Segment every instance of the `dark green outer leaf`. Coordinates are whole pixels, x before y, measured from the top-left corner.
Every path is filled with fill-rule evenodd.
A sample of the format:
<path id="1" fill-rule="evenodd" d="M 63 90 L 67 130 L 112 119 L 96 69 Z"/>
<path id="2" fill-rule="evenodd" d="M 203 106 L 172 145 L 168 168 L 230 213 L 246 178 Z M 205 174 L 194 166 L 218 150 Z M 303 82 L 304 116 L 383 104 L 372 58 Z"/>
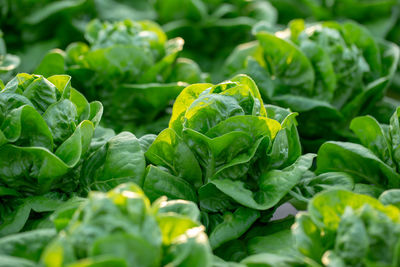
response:
<path id="1" fill-rule="evenodd" d="M 371 183 L 378 187 L 387 188 L 398 188 L 400 185 L 400 175 L 393 169 L 384 163 L 369 150 L 361 145 L 343 142 L 327 142 L 321 146 L 318 152 L 316 173 L 319 174 L 326 172 L 333 172 L 337 171 L 341 172 L 345 172 L 351 175 L 355 180 L 355 182 L 366 182 Z"/>
<path id="2" fill-rule="evenodd" d="M 361 194 L 367 195 L 372 197 L 377 198 L 384 192 L 384 189 L 371 184 L 360 183 L 356 183 L 352 191 L 356 193 Z"/>
<path id="3" fill-rule="evenodd" d="M 118 135 L 109 139 L 104 145 L 94 152 L 84 161 L 82 169 L 82 175 L 81 179 L 88 188 L 94 188 L 101 191 L 106 191 L 124 182 L 132 181 L 139 185 L 143 185 L 143 181 L 145 173 L 145 161 L 144 154 L 137 139 L 133 134 L 127 132 L 123 132 Z"/>
<path id="4" fill-rule="evenodd" d="M 342 116 L 338 110 L 333 106 L 327 102 L 315 99 L 309 98 L 303 96 L 286 94 L 287 95 L 277 96 L 272 99 L 281 106 L 286 106 L 297 112 L 323 112 L 325 117 L 334 120 L 342 119 Z"/>
<path id="5" fill-rule="evenodd" d="M 294 242 L 290 228 L 286 230 L 278 231 L 278 232 L 263 236 L 251 238 L 247 243 L 249 254 L 252 255 L 262 253 L 272 253 L 282 255 L 289 255 L 295 252 L 293 244 Z"/>
<path id="6" fill-rule="evenodd" d="M 185 180 L 181 178 L 164 171 L 157 167 L 149 165 L 146 171 L 146 176 L 144 181 L 143 188 L 145 192 L 149 199 L 153 201 L 158 198 L 164 195 L 171 199 L 183 199 L 192 201 L 196 201 L 197 197 L 196 192 L 193 186 Z"/>
<path id="7" fill-rule="evenodd" d="M 393 164 L 391 147 L 390 144 L 390 140 L 388 140 L 385 134 L 384 130 L 374 118 L 370 116 L 364 116 L 353 119 L 350 125 L 350 129 L 356 134 L 362 145 L 366 147 L 370 150 L 384 162 L 390 166 Z"/>
<path id="8" fill-rule="evenodd" d="M 0 169 L 1 179 L 4 183 L 13 188 L 19 188 L 23 190 L 33 190 L 28 187 L 35 188 L 36 193 L 45 192 L 49 190 L 52 184 L 57 181 L 73 167 L 68 165 L 59 158 L 46 149 L 38 147 L 19 147 L 11 145 L 5 145 L 0 148 Z"/>
<path id="9" fill-rule="evenodd" d="M 65 66 L 65 54 L 60 50 L 56 49 L 47 53 L 44 57 L 40 63 L 36 68 L 34 72 L 36 74 L 43 75 L 44 77 L 48 77 L 57 74 L 62 74 L 66 73 Z"/>
<path id="10" fill-rule="evenodd" d="M 258 211 L 252 209 L 240 207 L 232 214 L 224 214 L 224 221 L 216 226 L 212 231 L 209 236 L 211 248 L 215 249 L 222 245 L 225 242 L 239 238 L 242 234 L 248 230 L 254 222 L 258 219 L 260 215 Z"/>
<path id="11" fill-rule="evenodd" d="M 152 120 L 164 110 L 172 100 L 176 98 L 182 90 L 186 84 L 184 83 L 158 83 L 136 84 L 123 84 L 118 86 L 112 93 L 109 100 L 111 102 L 107 116 L 115 120 L 128 122 L 132 120 L 138 123 L 147 123 Z"/>
<path id="12" fill-rule="evenodd" d="M 379 197 L 379 201 L 383 203 L 385 205 L 393 205 L 398 207 L 399 209 L 400 207 L 400 189 L 393 189 L 383 192 Z"/>
<path id="13" fill-rule="evenodd" d="M 393 155 L 393 160 L 396 165 L 398 171 L 400 168 L 400 119 L 400 108 L 398 107 L 390 119 L 390 123 L 389 132 L 391 140 L 391 148 Z"/>
<path id="14" fill-rule="evenodd" d="M 55 199 L 51 197 L 45 196 L 33 196 L 22 199 L 22 197 L 20 201 L 15 207 L 8 207 L 14 210 L 9 214 L 2 214 L 3 217 L 0 226 L 0 236 L 6 236 L 11 234 L 15 234 L 22 230 L 26 224 L 32 211 L 39 213 L 48 212 L 52 212 L 61 206 L 65 202 L 61 199 Z"/>
<path id="15" fill-rule="evenodd" d="M 0 239 L 0 254 L 23 258 L 37 262 L 39 261 L 42 252 L 44 248 L 56 235 L 56 231 L 52 229 L 41 229 L 28 232 L 12 235 L 7 236 Z"/>
<path id="16" fill-rule="evenodd" d="M 139 142 L 143 152 L 146 153 L 150 147 L 157 137 L 157 135 L 153 134 L 148 134 L 144 135 L 139 138 Z"/>
<path id="17" fill-rule="evenodd" d="M 282 170 L 272 170 L 263 174 L 259 182 L 259 191 L 253 192 L 246 188 L 245 184 L 241 181 L 237 181 L 228 179 L 216 179 L 211 181 L 216 187 L 239 203 L 247 207 L 260 210 L 265 210 L 274 206 L 297 184 L 304 172 L 310 168 L 315 155 L 311 154 L 307 154 L 302 156 L 292 165 Z"/>
<path id="18" fill-rule="evenodd" d="M 198 189 L 199 203 L 201 209 L 207 212 L 223 212 L 227 210 L 232 210 L 235 206 L 233 199 L 228 196 L 218 189 L 217 189 L 215 185 L 211 183 L 207 183 Z"/>
<path id="19" fill-rule="evenodd" d="M 4 255 L 0 255 L 0 257 L 1 267 L 13 267 L 17 266 L 22 267 L 37 267 L 37 263 L 17 257 L 8 256 Z"/>

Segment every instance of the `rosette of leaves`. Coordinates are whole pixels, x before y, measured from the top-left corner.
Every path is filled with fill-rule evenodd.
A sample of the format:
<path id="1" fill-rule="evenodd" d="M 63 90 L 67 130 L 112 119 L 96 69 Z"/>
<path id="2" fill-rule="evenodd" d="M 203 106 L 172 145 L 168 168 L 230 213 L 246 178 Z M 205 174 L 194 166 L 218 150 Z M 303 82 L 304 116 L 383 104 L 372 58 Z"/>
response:
<path id="1" fill-rule="evenodd" d="M 274 28 L 277 18 L 277 13 L 274 7 L 268 1 L 251 1 L 237 0 L 233 1 L 219 0 L 158 0 L 154 2 L 154 7 L 158 15 L 157 21 L 161 24 L 169 37 L 182 37 L 187 43 L 185 47 L 188 57 L 193 58 L 205 68 L 217 72 L 218 64 L 214 62 L 222 62 L 238 42 L 252 40 L 251 32 L 251 28 L 260 21 L 269 27 Z"/>
<path id="2" fill-rule="evenodd" d="M 318 152 L 316 173 L 322 175 L 327 172 L 344 172 L 351 177 L 355 184 L 354 190 L 369 194 L 376 197 L 384 190 L 389 189 L 400 188 L 400 175 L 399 171 L 400 157 L 399 151 L 400 145 L 400 124 L 399 120 L 400 114 L 400 108 L 397 108 L 390 120 L 390 125 L 381 124 L 371 116 L 362 116 L 354 118 L 350 124 L 350 128 L 358 138 L 357 143 L 343 142 L 336 142 L 332 141 L 324 143 L 321 147 Z"/>
<path id="3" fill-rule="evenodd" d="M 296 216 L 296 222 L 293 226 L 292 231 L 297 251 L 306 257 L 313 260 L 323 266 L 399 266 L 400 226 L 400 210 L 392 205 L 384 205 L 375 198 L 342 190 L 333 190 L 324 192 L 315 196 L 309 204 L 307 212 L 302 212 Z"/>
<path id="4" fill-rule="evenodd" d="M 147 129 L 139 129 L 140 126 L 149 124 L 148 128 L 150 132 L 156 132 L 166 127 L 168 120 L 166 109 L 184 87 L 185 82 L 194 83 L 203 81 L 203 75 L 197 64 L 188 59 L 178 58 L 179 53 L 183 47 L 183 38 L 177 38 L 168 40 L 166 35 L 156 23 L 149 21 L 137 21 L 125 20 L 112 23 L 106 22 L 102 23 L 97 19 L 87 25 L 85 37 L 89 44 L 80 42 L 70 44 L 65 51 L 55 50 L 46 55 L 35 72 L 46 76 L 55 73 L 67 73 L 73 77 L 77 86 L 88 99 L 101 101 L 105 107 L 104 123 L 119 131 L 123 129 L 135 129 L 136 134 L 142 132 L 146 133 Z"/>
<path id="5" fill-rule="evenodd" d="M 308 210 L 298 213 L 295 221 L 290 230 L 284 229 L 271 234 L 266 231 L 266 235 L 254 237 L 248 248 L 251 255 L 242 260 L 239 264 L 233 266 L 310 266 L 314 267 L 331 266 L 357 266 L 361 267 L 368 266 L 384 266 L 393 267 L 399 265 L 400 228 L 400 209 L 391 204 L 399 200 L 397 192 L 397 199 L 388 191 L 381 195 L 380 201 L 372 197 L 343 190 L 328 190 L 317 195 L 308 203 Z M 231 266 L 226 262 L 220 261 L 220 266 Z"/>
<path id="6" fill-rule="evenodd" d="M 51 211 L 71 196 L 70 195 L 77 187 L 79 180 L 75 174 L 89 147 L 95 128 L 101 117 L 103 108 L 100 102 L 89 102 L 77 91 L 71 87 L 70 76 L 64 75 L 55 75 L 46 79 L 41 75 L 19 74 L 0 91 L 0 219 L 0 236 L 20 231 L 25 225 L 29 217 L 30 211 L 38 213 Z"/>
<path id="7" fill-rule="evenodd" d="M 304 144 L 308 149 L 315 150 L 325 140 L 351 139 L 351 135 L 347 130 L 348 125 L 354 116 L 371 113 L 380 113 L 384 120 L 388 120 L 395 107 L 389 103 L 380 103 L 388 112 L 381 114 L 383 110 L 376 110 L 375 105 L 382 100 L 386 89 L 393 77 L 399 58 L 399 48 L 394 44 L 381 40 L 377 41 L 364 27 L 352 22 L 341 23 L 333 22 L 325 22 L 306 25 L 303 20 L 294 20 L 289 25 L 288 29 L 274 34 L 264 31 L 262 26 L 253 28 L 258 41 L 239 45 L 227 60 L 225 68 L 227 74 L 244 73 L 252 75 L 260 89 L 263 99 L 268 103 L 274 103 L 300 113 L 298 119 L 302 126 L 299 130 Z"/>
<path id="8" fill-rule="evenodd" d="M 127 1 L 123 0 L 69 0 L 65 1 L 61 0 L 2 0 L 0 10 L 1 14 L 0 21 L 0 27 L 5 33 L 6 43 L 8 43 L 12 53 L 16 53 L 21 59 L 20 71 L 31 72 L 35 69 L 36 65 L 50 49 L 57 48 L 64 48 L 72 42 L 83 41 L 84 37 L 85 25 L 93 19 L 98 18 L 104 20 L 114 20 L 130 19 L 134 20 L 153 19 L 157 17 L 150 1 L 144 0 Z"/>
<path id="9" fill-rule="evenodd" d="M 211 266 L 211 249 L 203 227 L 199 222 L 200 212 L 194 203 L 182 200 L 176 201 L 168 201 L 164 198 L 159 199 L 151 205 L 149 200 L 138 186 L 132 183 L 121 185 L 106 193 L 96 192 L 91 192 L 88 198 L 70 217 L 62 215 L 55 218 L 55 223 L 59 232 L 57 236 L 45 249 L 41 257 L 41 263 L 45 266 L 70 266 L 74 265 L 85 266 L 197 266 Z M 8 253 L 9 257 L 16 255 Z"/>
<path id="10" fill-rule="evenodd" d="M 277 206 L 286 201 L 286 195 L 297 183 L 312 163 L 313 155 L 309 154 L 301 156 L 301 149 L 296 128 L 295 113 L 273 106 L 264 107 L 259 91 L 252 79 L 244 75 L 238 75 L 232 79 L 216 85 L 208 84 L 196 84 L 186 87 L 175 101 L 169 127 L 160 133 L 145 153 L 147 159 L 152 165 L 148 166 L 143 188 L 152 201 L 163 194 L 172 199 L 184 199 L 197 202 L 203 213 L 203 222 L 207 228 L 212 248 L 216 249 L 228 241 L 239 238 L 246 231 L 259 219 L 268 220 Z"/>
<path id="11" fill-rule="evenodd" d="M 80 171 L 79 190 L 80 195 L 86 196 L 89 191 L 93 190 L 106 192 L 120 184 L 128 182 L 133 182 L 139 186 L 143 186 L 146 164 L 144 153 L 146 150 L 146 144 L 154 139 L 153 135 L 149 135 L 138 138 L 130 132 L 122 132 L 116 135 L 112 129 L 98 127 L 95 132 L 91 144 L 88 155 L 82 163 Z"/>
<path id="12" fill-rule="evenodd" d="M 383 38 L 398 44 L 400 43 L 400 1 L 396 0 L 376 0 L 372 1 L 366 0 L 336 0 L 330 1 L 308 0 L 270 0 L 271 4 L 278 10 L 279 16 L 279 23 L 286 24 L 294 18 L 304 18 L 311 21 L 330 20 L 354 20 L 368 28 L 375 37 Z M 400 91 L 400 73 L 397 71 L 390 89 Z"/>
<path id="13" fill-rule="evenodd" d="M 20 61 L 19 57 L 7 53 L 6 45 L 3 38 L 3 34 L 1 30 L 0 31 L 0 87 L 4 86 L 3 82 L 6 82 L 11 78 L 14 73 L 14 72 L 19 65 Z"/>
<path id="14" fill-rule="evenodd" d="M 350 124 L 350 128 L 356 137 L 353 143 L 349 142 L 329 141 L 323 144 L 319 149 L 316 164 L 317 168 L 314 172 L 309 171 L 304 175 L 299 183 L 290 193 L 295 198 L 290 201 L 299 208 L 303 208 L 307 203 L 316 193 L 333 188 L 339 188 L 353 191 L 377 197 L 386 189 L 393 189 L 400 188 L 399 158 L 397 150 L 399 146 L 398 137 L 400 132 L 399 123 L 400 111 L 398 107 L 390 119 L 390 125 L 380 123 L 370 115 L 357 117 L 352 120 Z"/>

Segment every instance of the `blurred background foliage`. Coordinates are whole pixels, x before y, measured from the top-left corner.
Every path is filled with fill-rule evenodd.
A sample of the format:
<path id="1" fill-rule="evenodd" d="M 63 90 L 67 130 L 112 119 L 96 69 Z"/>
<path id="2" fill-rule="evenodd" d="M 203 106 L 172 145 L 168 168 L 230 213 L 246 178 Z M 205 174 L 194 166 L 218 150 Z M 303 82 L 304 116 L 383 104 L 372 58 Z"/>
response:
<path id="1" fill-rule="evenodd" d="M 94 18 L 111 21 L 127 19 L 138 20 L 153 20 L 160 24 L 169 38 L 182 37 L 185 41 L 185 47 L 182 54 L 198 62 L 204 71 L 211 73 L 214 81 L 222 79 L 218 72 L 218 67 L 237 44 L 255 39 L 250 30 L 257 24 L 272 31 L 276 31 L 283 28 L 291 20 L 295 18 L 304 18 L 308 22 L 324 20 L 354 20 L 361 23 L 369 28 L 374 36 L 387 39 L 396 43 L 400 43 L 400 2 L 396 0 L 258 0 L 139 0 L 132 1 L 124 0 L 0 0 L 0 29 L 5 33 L 3 37 L 10 53 L 18 55 L 22 59 L 18 71 L 31 72 L 40 60 L 49 49 L 56 48 L 64 49 L 70 42 L 84 41 L 84 33 L 87 23 Z M 396 79 L 395 85 L 400 88 L 400 80 Z"/>

